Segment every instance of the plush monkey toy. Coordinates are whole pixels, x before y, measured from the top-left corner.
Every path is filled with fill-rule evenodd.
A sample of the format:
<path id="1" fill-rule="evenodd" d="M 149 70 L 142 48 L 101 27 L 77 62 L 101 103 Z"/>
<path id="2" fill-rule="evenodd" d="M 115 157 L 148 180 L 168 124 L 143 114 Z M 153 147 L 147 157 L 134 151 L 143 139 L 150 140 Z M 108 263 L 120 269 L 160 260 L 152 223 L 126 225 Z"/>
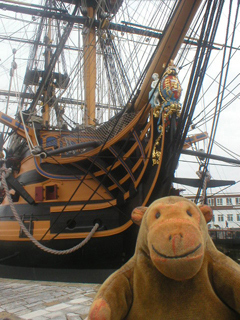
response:
<path id="1" fill-rule="evenodd" d="M 90 320 L 170 320 L 231 320 L 240 319 L 240 266 L 216 249 L 209 235 L 206 222 L 211 218 L 211 209 L 207 206 L 198 207 L 190 201 L 181 197 L 173 197 L 161 198 L 153 202 L 149 208 L 139 207 L 132 211 L 132 218 L 135 223 L 141 224 L 134 255 L 126 264 L 113 274 L 103 283 L 92 304 L 88 318 Z"/>

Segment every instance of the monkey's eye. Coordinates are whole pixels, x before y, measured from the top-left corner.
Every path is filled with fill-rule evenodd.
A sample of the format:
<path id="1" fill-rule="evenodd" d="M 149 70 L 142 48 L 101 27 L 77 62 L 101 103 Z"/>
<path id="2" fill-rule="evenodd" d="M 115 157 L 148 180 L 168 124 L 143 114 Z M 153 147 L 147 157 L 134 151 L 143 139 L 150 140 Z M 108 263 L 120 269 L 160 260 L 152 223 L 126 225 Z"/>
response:
<path id="1" fill-rule="evenodd" d="M 188 210 L 187 209 L 187 214 L 191 217 L 192 217 L 192 213 Z"/>
<path id="2" fill-rule="evenodd" d="M 161 215 L 160 212 L 157 212 L 155 215 L 155 216 L 157 220 L 160 216 Z"/>

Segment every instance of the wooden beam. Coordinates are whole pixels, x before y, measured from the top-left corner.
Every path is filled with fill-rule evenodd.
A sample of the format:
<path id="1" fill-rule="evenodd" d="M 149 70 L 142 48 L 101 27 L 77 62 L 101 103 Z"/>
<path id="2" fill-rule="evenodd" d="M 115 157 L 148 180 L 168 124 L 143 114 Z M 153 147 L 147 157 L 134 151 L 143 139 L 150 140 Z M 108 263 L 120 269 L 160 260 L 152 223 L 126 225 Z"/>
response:
<path id="1" fill-rule="evenodd" d="M 137 111 L 141 110 L 148 102 L 148 95 L 151 89 L 152 77 L 153 73 L 158 73 L 160 78 L 161 78 L 167 66 L 171 59 L 174 60 L 177 54 L 192 21 L 202 1 L 203 0 L 182 0 L 179 4 L 177 9 L 169 25 L 163 35 L 156 52 L 152 62 L 148 70 L 144 81 L 143 82 L 140 92 L 135 102 L 134 108 Z"/>

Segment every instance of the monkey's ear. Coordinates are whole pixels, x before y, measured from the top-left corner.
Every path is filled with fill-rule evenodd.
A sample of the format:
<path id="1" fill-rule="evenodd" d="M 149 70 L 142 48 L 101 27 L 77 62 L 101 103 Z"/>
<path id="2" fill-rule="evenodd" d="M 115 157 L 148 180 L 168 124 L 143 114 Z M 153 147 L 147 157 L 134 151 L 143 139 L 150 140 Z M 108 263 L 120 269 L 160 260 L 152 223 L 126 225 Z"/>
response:
<path id="1" fill-rule="evenodd" d="M 149 207 L 140 206 L 142 207 L 138 207 L 133 210 L 131 214 L 131 218 L 134 223 L 140 226 L 141 224 L 142 219 L 144 214 L 148 208 Z"/>
<path id="2" fill-rule="evenodd" d="M 211 221 L 213 217 L 213 213 L 211 208 L 207 205 L 200 205 L 198 206 L 201 211 L 203 214 L 207 223 Z"/>

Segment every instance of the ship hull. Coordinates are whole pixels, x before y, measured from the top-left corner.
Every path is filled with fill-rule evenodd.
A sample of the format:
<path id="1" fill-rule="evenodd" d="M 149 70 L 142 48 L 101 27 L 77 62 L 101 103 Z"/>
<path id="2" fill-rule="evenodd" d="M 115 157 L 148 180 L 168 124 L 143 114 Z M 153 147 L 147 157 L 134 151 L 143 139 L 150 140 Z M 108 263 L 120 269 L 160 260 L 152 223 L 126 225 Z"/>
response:
<path id="1" fill-rule="evenodd" d="M 60 269 L 64 268 L 73 269 L 112 269 L 117 268 L 127 261 L 134 249 L 135 239 L 137 232 L 136 227 L 132 226 L 129 230 L 113 236 L 98 238 L 94 238 L 82 248 L 68 255 L 54 255 L 46 252 L 38 248 L 30 241 L 0 241 L 1 252 L 0 255 L 0 264 L 5 265 L 40 268 L 51 268 Z M 42 241 L 41 243 L 46 246 L 56 250 L 64 250 L 76 246 L 82 240 L 77 238 L 72 239 L 54 240 L 52 243 L 48 241 Z"/>
<path id="2" fill-rule="evenodd" d="M 161 153 L 157 164 L 153 166 L 152 157 L 153 146 L 160 133 L 155 129 L 157 120 L 150 112 L 150 118 L 140 127 L 135 125 L 139 119 L 139 114 L 130 122 L 128 126 L 108 142 L 103 150 L 96 148 L 82 155 L 65 153 L 57 158 L 43 159 L 27 155 L 21 163 L 20 169 L 15 175 L 11 175 L 7 179 L 12 205 L 9 204 L 9 199 L 5 197 L 0 207 L 0 245 L 1 249 L 0 260 L 2 264 L 45 267 L 58 267 L 89 268 L 93 267 L 108 268 L 119 266 L 132 256 L 134 252 L 138 228 L 131 222 L 131 212 L 135 207 L 148 204 L 155 198 L 160 196 L 161 182 L 167 178 L 167 173 L 164 167 L 164 155 L 165 130 L 161 136 L 159 146 Z M 98 228 L 86 245 L 70 254 L 58 254 L 46 252 L 48 248 L 61 251 L 69 249 L 81 243 L 89 234 L 97 223 Z M 41 249 L 25 233 L 18 219 L 22 222 L 32 237 L 40 244 Z M 13 206 L 18 216 L 17 219 L 13 211 Z"/>

